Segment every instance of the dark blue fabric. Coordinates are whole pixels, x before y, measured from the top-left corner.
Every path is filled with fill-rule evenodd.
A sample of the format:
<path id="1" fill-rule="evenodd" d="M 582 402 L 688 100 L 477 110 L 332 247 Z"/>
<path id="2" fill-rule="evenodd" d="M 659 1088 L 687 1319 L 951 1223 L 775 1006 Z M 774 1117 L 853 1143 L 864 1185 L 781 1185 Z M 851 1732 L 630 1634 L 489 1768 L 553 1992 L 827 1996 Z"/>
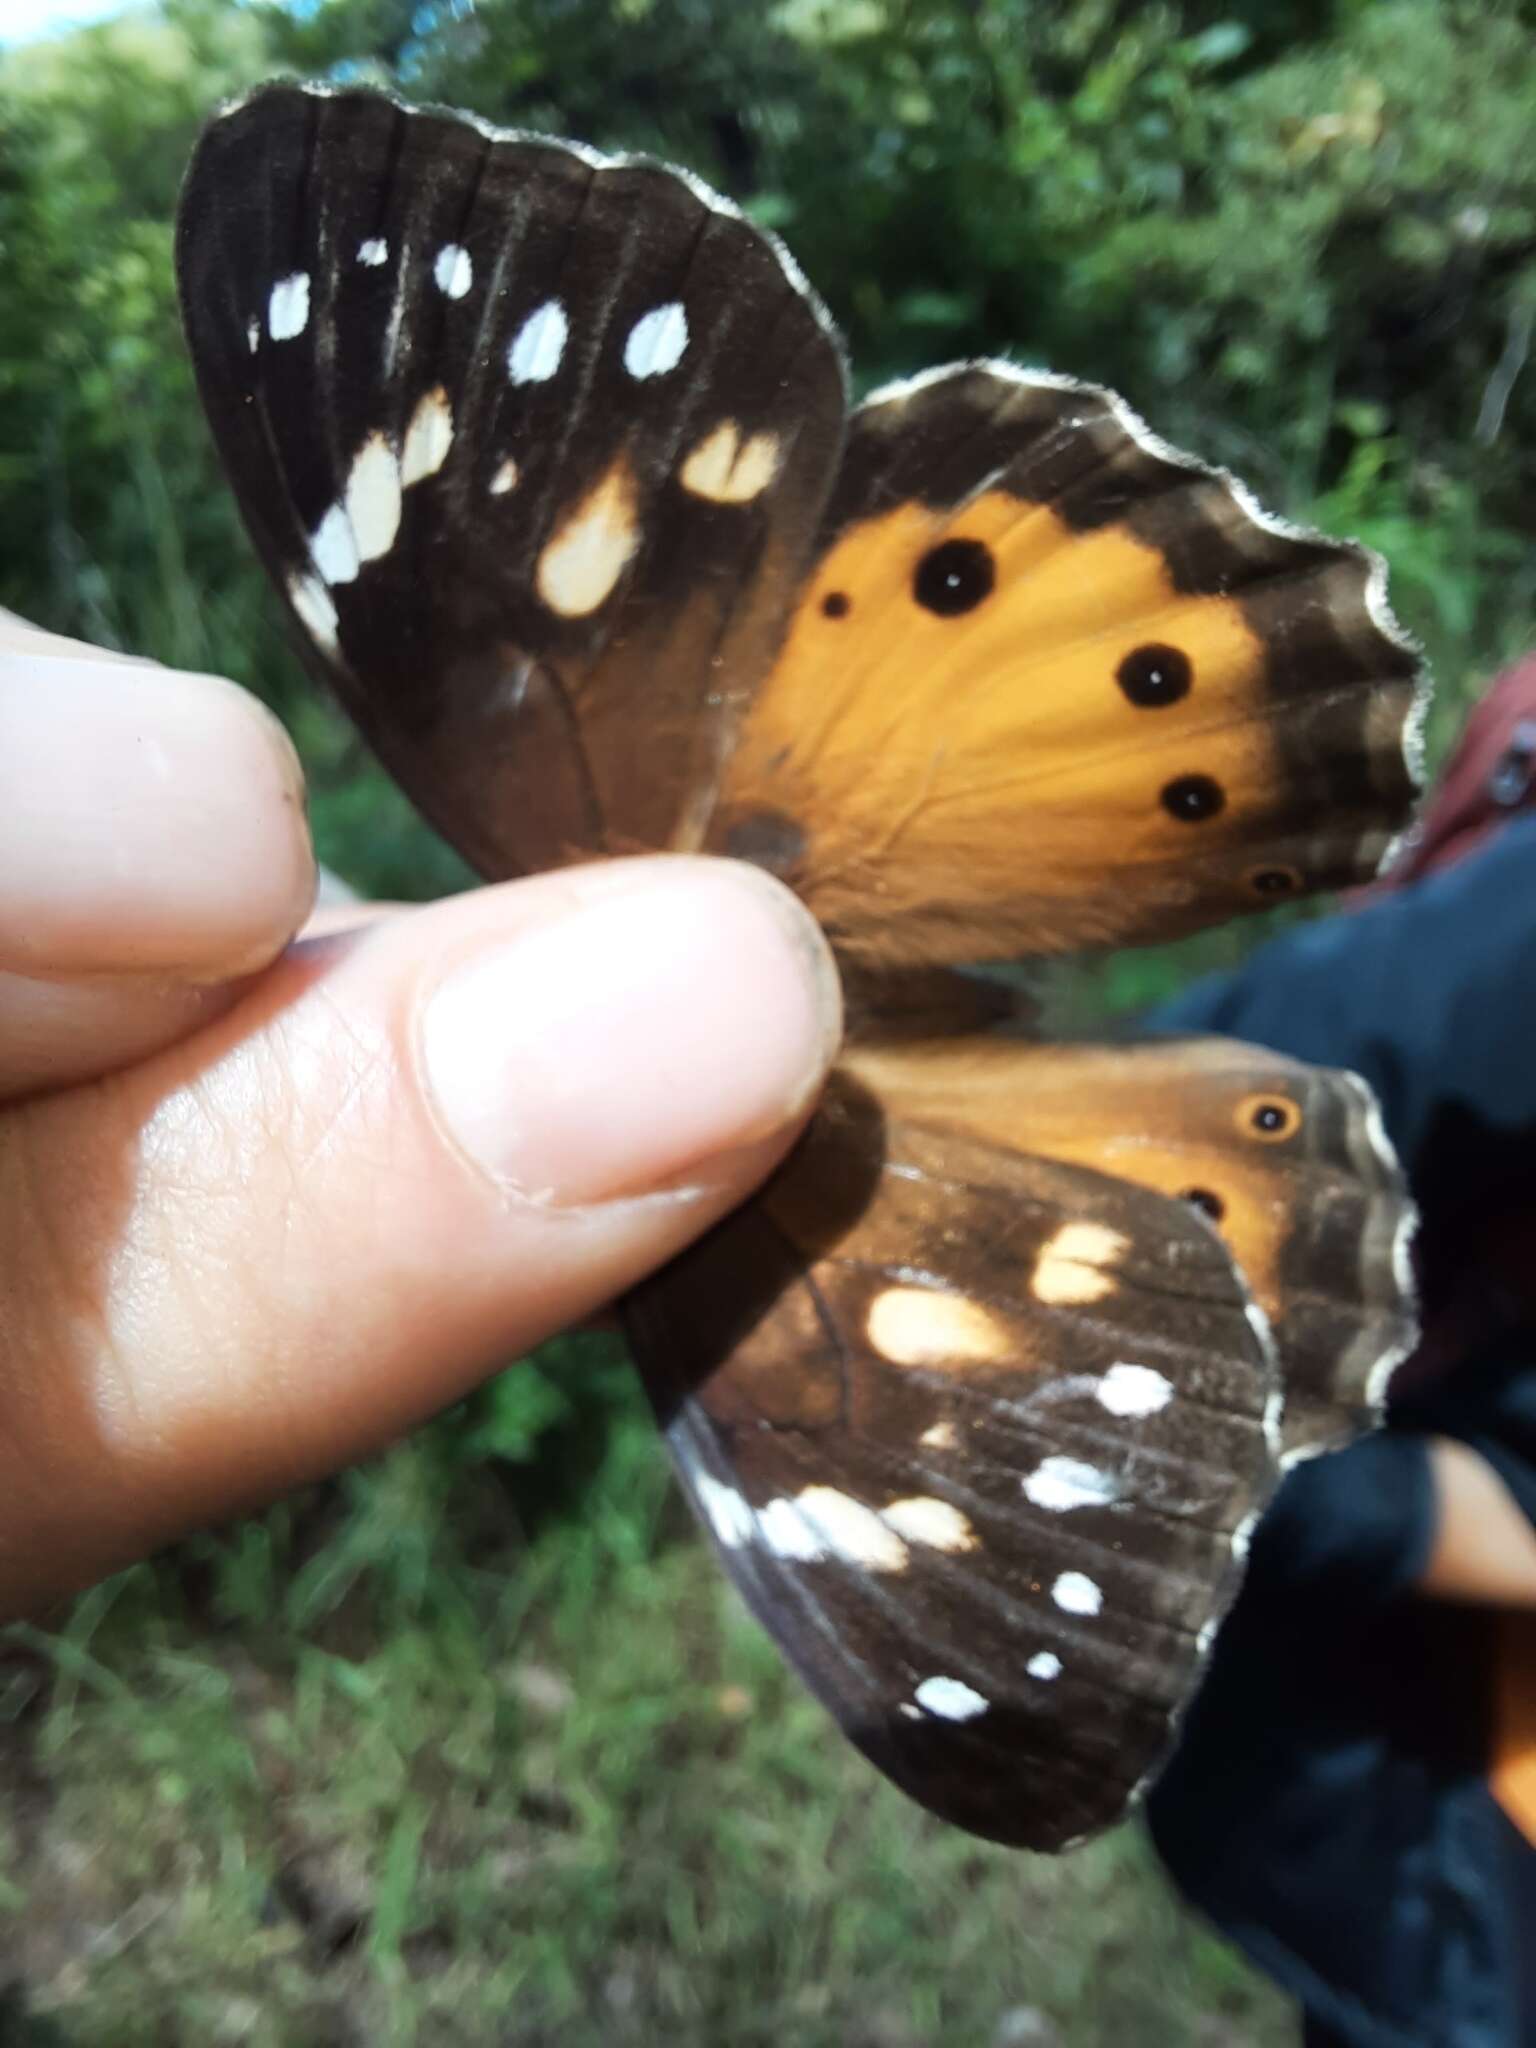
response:
<path id="1" fill-rule="evenodd" d="M 1347 2048 L 1523 2048 L 1536 2042 L 1536 1855 L 1494 1801 L 1485 1783 L 1491 1637 L 1486 1616 L 1412 1596 L 1434 1532 L 1426 1433 L 1461 1436 L 1489 1459 L 1536 1523 L 1536 1328 L 1522 1330 L 1512 1309 L 1497 1342 L 1398 1404 L 1376 1438 L 1294 1468 L 1256 1534 L 1244 1589 L 1218 1640 L 1206 1680 L 1147 1809 L 1155 1845 L 1186 1894 L 1310 2010 L 1319 2038 Z M 1201 984 L 1148 1021 L 1159 1032 L 1219 1032 L 1362 1073 L 1373 1083 L 1424 1214 L 1425 1279 L 1431 1301 L 1447 1298 L 1494 1220 L 1536 1203 L 1536 819 L 1507 826 L 1481 853 L 1402 892 L 1275 941 L 1233 976 Z"/>
<path id="2" fill-rule="evenodd" d="M 1429 1419 L 1404 1410 L 1374 1439 L 1294 1468 L 1256 1534 L 1245 1587 L 1223 1628 L 1175 1754 L 1147 1802 L 1157 1850 L 1187 1895 L 1351 2048 L 1512 2048 L 1536 2039 L 1520 1955 L 1536 1936 L 1528 1874 L 1523 1897 L 1510 1881 L 1510 1863 L 1536 1864 L 1485 1786 L 1489 1625 L 1479 1612 L 1417 1599 L 1408 1589 L 1425 1560 L 1434 1529 L 1429 1471 L 1420 1429 Z M 1488 1378 L 1528 1384 L 1536 1340 L 1514 1370 L 1488 1365 Z M 1473 1440 L 1502 1442 L 1493 1403 L 1487 1404 Z"/>

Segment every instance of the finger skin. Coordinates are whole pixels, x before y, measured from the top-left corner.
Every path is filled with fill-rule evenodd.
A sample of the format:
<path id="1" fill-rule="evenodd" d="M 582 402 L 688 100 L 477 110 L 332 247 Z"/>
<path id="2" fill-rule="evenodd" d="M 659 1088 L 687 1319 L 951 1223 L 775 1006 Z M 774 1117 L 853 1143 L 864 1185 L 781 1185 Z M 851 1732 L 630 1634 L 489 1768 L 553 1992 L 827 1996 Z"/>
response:
<path id="1" fill-rule="evenodd" d="M 369 1450 L 460 1395 L 488 1370 L 603 1305 L 710 1225 L 771 1169 L 793 1140 L 837 1041 L 836 995 L 819 934 L 776 885 L 716 862 L 623 862 L 490 890 L 295 948 L 226 1015 L 139 1068 L 11 1110 L 0 1129 L 0 1323 L 0 1613 L 30 1610 L 187 1528 L 234 1512 Z M 486 958 L 547 960 L 550 931 L 621 896 L 637 930 L 653 909 L 658 868 L 672 891 L 694 889 L 693 915 L 719 980 L 646 988 L 643 948 L 618 969 L 606 1047 L 587 1016 L 585 1045 L 555 1004 L 544 1008 L 591 1075 L 551 1104 L 539 1046 L 522 1013 L 510 1034 L 521 1070 L 539 1075 L 537 1102 L 519 1105 L 514 1075 L 502 1134 L 432 1095 L 422 1044 L 437 993 Z M 547 1192 L 561 1135 L 555 1182 L 620 1190 L 614 1198 L 569 1201 Z M 618 1099 L 654 1105 L 648 1158 L 640 1112 L 591 1113 Z M 657 975 L 694 975 L 678 948 Z M 711 1068 L 732 1075 L 737 1094 L 716 1087 Z"/>
<path id="2" fill-rule="evenodd" d="M 242 983 L 196 987 L 165 979 L 47 980 L 0 971 L 0 1103 L 68 1087 L 144 1059 L 216 1018 L 239 999 Z"/>
<path id="3" fill-rule="evenodd" d="M 314 896 L 314 872 L 298 761 L 279 725 L 253 697 L 217 677 L 185 675 L 48 636 L 0 612 L 0 1100 L 86 1079 L 145 1056 L 210 1018 L 231 996 L 210 995 L 267 966 L 299 928 Z"/>
<path id="4" fill-rule="evenodd" d="M 223 679 L 66 655 L 0 649 L 0 967 L 29 974 L 160 976 L 195 982 L 226 979 L 266 966 L 302 923 L 314 895 L 315 873 L 304 820 L 302 771 L 286 734 L 259 702 Z"/>

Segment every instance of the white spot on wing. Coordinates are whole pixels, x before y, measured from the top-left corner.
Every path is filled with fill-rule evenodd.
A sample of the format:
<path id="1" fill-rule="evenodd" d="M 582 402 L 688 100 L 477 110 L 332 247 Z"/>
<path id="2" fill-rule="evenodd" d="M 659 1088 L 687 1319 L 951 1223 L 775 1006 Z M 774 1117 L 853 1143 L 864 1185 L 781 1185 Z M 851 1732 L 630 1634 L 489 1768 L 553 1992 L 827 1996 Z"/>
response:
<path id="1" fill-rule="evenodd" d="M 509 376 L 515 384 L 549 381 L 559 369 L 569 331 L 569 322 L 559 299 L 551 299 L 540 306 L 524 321 L 508 350 L 507 360 Z"/>
<path id="2" fill-rule="evenodd" d="M 493 495 L 502 495 L 511 491 L 518 481 L 520 472 L 517 463 L 510 456 L 501 463 L 491 478 L 487 490 Z"/>
<path id="3" fill-rule="evenodd" d="M 374 561 L 387 553 L 395 538 L 401 517 L 401 470 L 399 461 L 383 434 L 376 431 L 367 438 L 352 464 L 343 501 L 360 562 Z"/>
<path id="4" fill-rule="evenodd" d="M 266 330 L 275 342 L 292 342 L 309 326 L 309 271 L 296 269 L 292 276 L 286 276 L 272 287 L 272 294 L 266 303 Z"/>
<path id="5" fill-rule="evenodd" d="M 919 1438 L 919 1443 L 926 1448 L 948 1450 L 956 1449 L 957 1444 L 957 1436 L 953 1423 L 947 1420 L 941 1420 L 924 1431 Z"/>
<path id="6" fill-rule="evenodd" d="M 620 459 L 561 524 L 539 555 L 535 579 L 539 597 L 561 617 L 587 617 L 607 599 L 640 544 L 634 481 L 625 463 Z"/>
<path id="7" fill-rule="evenodd" d="M 407 429 L 400 457 L 400 475 L 402 487 L 408 487 L 436 473 L 442 466 L 452 445 L 454 430 L 452 411 L 444 387 L 436 386 L 418 401 Z"/>
<path id="8" fill-rule="evenodd" d="M 720 1542 L 728 1548 L 737 1548 L 750 1541 L 754 1533 L 755 1518 L 748 1503 L 739 1491 L 714 1479 L 709 1474 L 697 1473 L 693 1479 L 697 1497 Z"/>
<path id="9" fill-rule="evenodd" d="M 1028 1675 L 1042 1681 L 1051 1681 L 1059 1676 L 1063 1667 L 1060 1658 L 1052 1652 L 1044 1651 L 1035 1654 L 1028 1661 L 1025 1668 Z"/>
<path id="10" fill-rule="evenodd" d="M 1101 1588 L 1085 1574 L 1077 1571 L 1069 1571 L 1059 1575 L 1052 1587 L 1052 1598 L 1064 1611 L 1085 1616 L 1096 1616 L 1102 1609 L 1103 1597 Z"/>
<path id="11" fill-rule="evenodd" d="M 915 1688 L 914 1698 L 919 1706 L 931 1715 L 954 1721 L 967 1721 L 987 1711 L 989 1701 L 963 1681 L 952 1677 L 937 1675 L 925 1679 Z"/>
<path id="12" fill-rule="evenodd" d="M 259 323 L 254 317 L 248 322 L 247 331 L 247 341 L 250 352 L 254 354 L 258 349 L 260 337 L 260 328 Z"/>
<path id="13" fill-rule="evenodd" d="M 1114 1290 L 1116 1282 L 1112 1274 L 1104 1270 L 1129 1248 L 1129 1242 L 1121 1233 L 1095 1222 L 1075 1222 L 1062 1226 L 1040 1250 L 1030 1285 L 1037 1299 L 1050 1305 L 1079 1305 L 1099 1300 Z"/>
<path id="14" fill-rule="evenodd" d="M 637 380 L 665 374 L 674 369 L 686 350 L 689 334 L 685 310 L 681 303 L 674 301 L 651 310 L 636 322 L 627 339 L 624 356 L 625 369 Z"/>
<path id="15" fill-rule="evenodd" d="M 768 1502 L 756 1515 L 758 1530 L 765 1544 L 778 1556 L 802 1562 L 814 1562 L 825 1558 L 827 1551 L 818 1531 L 800 1512 L 795 1502 L 786 1497 Z"/>
<path id="16" fill-rule="evenodd" d="M 916 1496 L 894 1501 L 880 1511 L 883 1521 L 909 1542 L 921 1544 L 947 1552 L 964 1552 L 976 1548 L 976 1534 L 968 1518 L 951 1504 L 932 1497 Z"/>
<path id="17" fill-rule="evenodd" d="M 295 611 L 316 642 L 328 653 L 336 653 L 338 621 L 335 606 L 324 584 L 312 575 L 293 575 L 287 579 L 288 594 Z"/>
<path id="18" fill-rule="evenodd" d="M 1083 1507 L 1108 1505 L 1118 1497 L 1119 1486 L 1112 1476 L 1084 1462 L 1066 1456 L 1049 1456 L 1022 1483 L 1024 1494 L 1036 1506 L 1054 1512 L 1064 1512 Z"/>
<path id="19" fill-rule="evenodd" d="M 1096 1391 L 1098 1400 L 1110 1413 L 1125 1417 L 1141 1417 L 1157 1413 L 1171 1401 L 1174 1391 L 1171 1381 L 1160 1372 L 1137 1363 L 1118 1361 L 1107 1370 Z"/>
<path id="20" fill-rule="evenodd" d="M 311 538 L 311 554 L 316 568 L 325 584 L 332 587 L 355 580 L 359 570 L 359 556 L 356 538 L 344 504 L 332 505 L 323 517 Z"/>
<path id="21" fill-rule="evenodd" d="M 357 262 L 364 267 L 380 267 L 388 260 L 388 244 L 382 237 L 370 237 L 361 243 L 357 252 Z"/>
<path id="22" fill-rule="evenodd" d="M 268 333 L 274 341 L 294 339 L 303 333 L 308 322 L 310 306 L 310 275 L 306 272 L 297 272 L 281 280 L 272 287 L 268 305 Z"/>
<path id="23" fill-rule="evenodd" d="M 470 253 L 463 246 L 449 243 L 439 250 L 434 265 L 434 278 L 438 287 L 448 298 L 456 300 L 464 297 L 471 287 L 473 275 Z"/>

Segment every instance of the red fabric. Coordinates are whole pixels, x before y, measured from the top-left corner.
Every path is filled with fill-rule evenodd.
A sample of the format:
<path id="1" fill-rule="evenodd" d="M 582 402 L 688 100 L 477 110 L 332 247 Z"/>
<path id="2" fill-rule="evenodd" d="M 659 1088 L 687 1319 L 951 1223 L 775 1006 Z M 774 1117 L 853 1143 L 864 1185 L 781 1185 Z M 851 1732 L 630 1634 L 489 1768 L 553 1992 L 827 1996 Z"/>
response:
<path id="1" fill-rule="evenodd" d="M 1536 656 L 1535 652 L 1501 673 L 1470 714 L 1458 745 L 1435 784 L 1418 825 L 1389 871 L 1372 886 L 1371 895 L 1402 886 L 1466 856 L 1511 816 L 1536 807 Z"/>

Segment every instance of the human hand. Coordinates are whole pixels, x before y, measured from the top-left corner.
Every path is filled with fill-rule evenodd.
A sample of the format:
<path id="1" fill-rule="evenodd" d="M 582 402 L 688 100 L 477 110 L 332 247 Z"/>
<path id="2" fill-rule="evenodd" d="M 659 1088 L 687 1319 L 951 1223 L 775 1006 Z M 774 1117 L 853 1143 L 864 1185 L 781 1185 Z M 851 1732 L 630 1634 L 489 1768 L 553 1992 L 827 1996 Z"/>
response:
<path id="1" fill-rule="evenodd" d="M 229 1515 L 370 1450 L 462 1394 L 489 1369 L 602 1306 L 719 1219 L 783 1157 L 813 1101 L 840 1032 L 836 976 L 820 932 L 778 883 L 733 863 L 663 856 L 565 870 L 297 941 L 315 885 L 297 759 L 269 714 L 230 684 L 133 663 L 39 633 L 0 612 L 0 1616 L 34 1609 L 191 1527 Z"/>

